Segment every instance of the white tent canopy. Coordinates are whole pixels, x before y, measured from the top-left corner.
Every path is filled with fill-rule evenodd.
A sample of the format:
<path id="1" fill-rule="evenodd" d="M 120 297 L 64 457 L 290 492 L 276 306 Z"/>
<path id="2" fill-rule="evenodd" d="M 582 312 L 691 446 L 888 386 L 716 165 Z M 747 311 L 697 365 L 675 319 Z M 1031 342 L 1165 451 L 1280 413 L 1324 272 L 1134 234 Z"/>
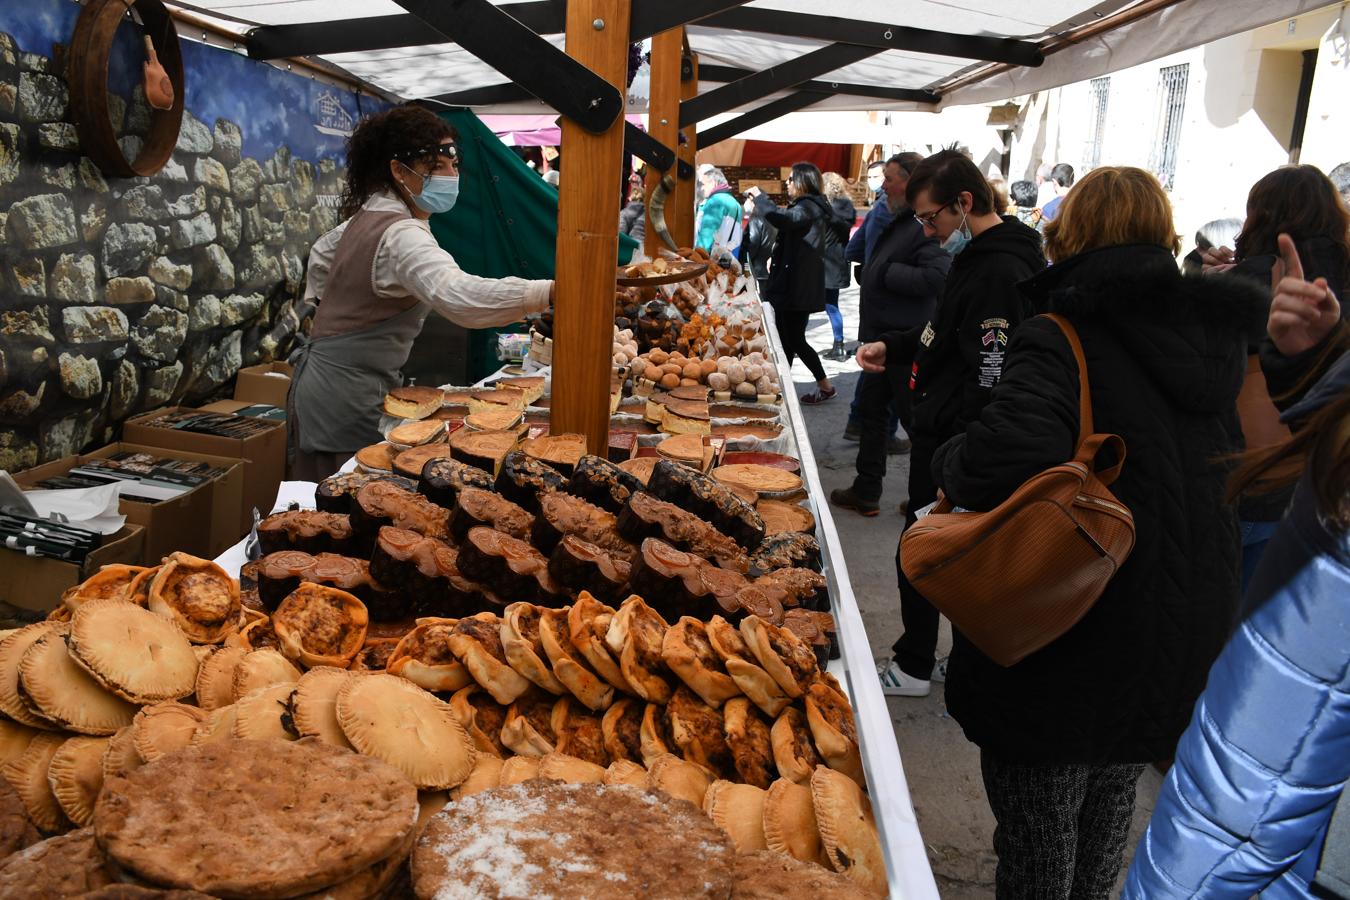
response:
<path id="1" fill-rule="evenodd" d="M 1140 63 L 1324 5 L 1326 0 L 912 0 L 754 0 L 743 4 L 723 3 L 723 11 L 688 26 L 688 42 L 699 59 L 704 93 L 745 74 L 762 72 L 829 46 L 866 44 L 874 54 L 727 111 L 747 111 L 805 88 L 817 91 L 811 110 L 932 110 L 941 105 L 998 101 Z M 491 113 L 539 113 L 547 107 L 456 43 L 430 43 L 438 34 L 392 0 L 167 0 L 169 4 L 238 37 L 256 53 L 256 40 L 245 37 L 257 26 L 298 26 L 272 35 L 265 56 L 300 56 L 333 66 L 385 93 L 403 99 L 463 98 L 463 105 Z M 1039 67 L 992 62 L 988 38 L 1018 42 L 1012 53 L 1043 52 L 1044 62 Z M 325 40 L 309 40 L 305 24 L 350 22 L 344 52 L 323 49 Z M 516 1 L 512 8 L 537 16 L 532 21 L 560 22 L 565 0 Z M 739 15 L 755 20 L 755 31 L 720 26 Z M 628 112 L 645 112 L 646 97 L 629 96 Z M 929 47 L 966 50 L 964 57 L 923 51 Z M 822 17 L 819 31 L 804 26 L 802 16 Z M 362 34 L 385 35 L 358 50 Z M 553 32 L 544 38 L 561 48 L 564 36 Z M 897 89 L 934 94 L 896 97 Z M 780 32 L 773 28 L 776 20 L 789 24 Z M 393 43 L 406 36 L 408 46 Z"/>

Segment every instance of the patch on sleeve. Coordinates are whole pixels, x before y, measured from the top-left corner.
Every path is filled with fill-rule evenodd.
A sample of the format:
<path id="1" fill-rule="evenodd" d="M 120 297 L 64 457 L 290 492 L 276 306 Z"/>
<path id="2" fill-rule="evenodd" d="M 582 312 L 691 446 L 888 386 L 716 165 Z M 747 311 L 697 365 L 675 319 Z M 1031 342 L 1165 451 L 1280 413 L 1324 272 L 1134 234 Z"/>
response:
<path id="1" fill-rule="evenodd" d="M 920 337 L 920 343 L 925 347 L 930 347 L 936 335 L 936 333 L 932 326 L 932 322 L 930 320 L 926 325 Z"/>
<path id="2" fill-rule="evenodd" d="M 1008 342 L 1008 322 L 1002 319 L 990 319 L 980 324 L 982 329 L 979 372 L 979 385 L 983 388 L 991 388 L 999 382 L 1004 361 L 1005 350 Z"/>

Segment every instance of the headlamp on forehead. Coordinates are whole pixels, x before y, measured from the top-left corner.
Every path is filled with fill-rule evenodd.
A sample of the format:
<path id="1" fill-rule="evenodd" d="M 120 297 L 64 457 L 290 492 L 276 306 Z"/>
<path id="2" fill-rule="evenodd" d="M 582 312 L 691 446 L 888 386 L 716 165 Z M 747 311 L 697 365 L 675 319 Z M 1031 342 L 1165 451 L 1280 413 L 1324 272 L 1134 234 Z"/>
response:
<path id="1" fill-rule="evenodd" d="M 459 158 L 457 147 L 453 144 L 435 144 L 395 153 L 391 156 L 395 160 L 403 162 L 437 156 L 442 156 L 454 162 L 458 162 Z"/>

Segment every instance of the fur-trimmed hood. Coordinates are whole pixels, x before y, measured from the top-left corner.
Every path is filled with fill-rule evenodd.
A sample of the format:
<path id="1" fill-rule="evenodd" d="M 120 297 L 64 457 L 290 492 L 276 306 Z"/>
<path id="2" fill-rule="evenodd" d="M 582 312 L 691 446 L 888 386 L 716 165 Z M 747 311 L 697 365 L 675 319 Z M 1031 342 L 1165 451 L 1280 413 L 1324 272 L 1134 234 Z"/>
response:
<path id="1" fill-rule="evenodd" d="M 1196 410 L 1220 410 L 1232 403 L 1243 380 L 1248 335 L 1264 332 L 1270 301 L 1269 292 L 1249 280 L 1224 276 L 1182 276 L 1171 253 L 1161 246 L 1138 244 L 1100 248 L 1051 266 L 1019 286 L 1040 312 L 1058 312 L 1074 320 L 1093 320 L 1107 325 L 1163 390 L 1180 405 Z"/>

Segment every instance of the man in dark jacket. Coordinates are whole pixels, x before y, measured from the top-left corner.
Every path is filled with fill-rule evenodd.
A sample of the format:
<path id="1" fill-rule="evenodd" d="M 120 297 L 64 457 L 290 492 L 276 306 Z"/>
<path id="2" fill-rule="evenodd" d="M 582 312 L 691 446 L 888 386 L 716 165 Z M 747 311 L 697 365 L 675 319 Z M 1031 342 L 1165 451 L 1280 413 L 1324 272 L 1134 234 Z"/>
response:
<path id="1" fill-rule="evenodd" d="M 933 317 L 939 296 L 953 257 L 941 248 L 935 236 L 929 236 L 907 207 L 901 207 L 879 237 L 873 249 L 860 281 L 860 338 L 864 343 L 878 340 L 886 333 L 919 328 Z M 888 448 L 893 433 L 888 423 L 893 409 L 908 432 L 913 426 L 907 374 L 898 367 L 888 367 L 884 373 L 863 372 L 859 382 L 858 398 L 860 444 L 856 462 L 857 475 L 851 487 L 832 491 L 831 502 L 869 517 L 878 514 Z"/>
<path id="2" fill-rule="evenodd" d="M 1016 286 L 1045 267 L 1040 235 L 1013 217 L 999 216 L 990 187 L 974 163 L 955 150 L 944 150 L 927 158 L 910 174 L 906 198 L 926 236 L 935 237 L 955 256 L 933 318 L 923 327 L 889 332 L 858 350 L 858 361 L 866 371 L 881 372 L 893 367 L 908 373 L 913 403 L 912 452 L 905 528 L 916 522 L 918 512 L 937 499 L 930 466 L 937 448 L 979 416 L 1002 372 L 1003 359 L 1012 331 L 1032 310 Z M 894 646 L 895 657 L 880 671 L 884 694 L 896 696 L 927 696 L 935 660 L 939 613 L 906 579 L 896 559 L 904 632 Z"/>

